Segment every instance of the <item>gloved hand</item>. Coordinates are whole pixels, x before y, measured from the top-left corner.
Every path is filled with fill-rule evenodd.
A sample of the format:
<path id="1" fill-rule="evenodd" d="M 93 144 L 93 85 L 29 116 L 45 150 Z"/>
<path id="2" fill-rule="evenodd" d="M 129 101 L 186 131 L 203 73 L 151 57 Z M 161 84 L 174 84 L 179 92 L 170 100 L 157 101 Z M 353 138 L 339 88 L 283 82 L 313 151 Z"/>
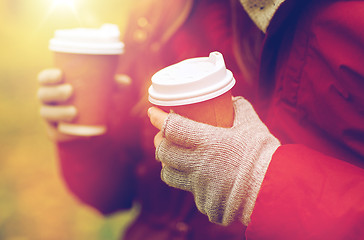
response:
<path id="1" fill-rule="evenodd" d="M 280 145 L 279 141 L 273 136 L 261 121 L 249 102 L 242 98 L 234 98 L 235 120 L 232 128 L 220 128 L 192 121 L 177 114 L 170 113 L 164 122 L 165 113 L 156 108 L 149 109 L 148 114 L 153 125 L 161 129 L 160 133 L 156 135 L 155 142 L 156 148 L 156 158 L 162 162 L 163 166 L 160 178 L 170 186 L 189 191 L 193 193 L 198 209 L 209 217 L 210 221 L 226 225 L 237 219 L 241 221 L 246 225 L 250 222 L 250 217 L 263 179 L 273 154 Z M 163 139 L 159 140 L 161 135 Z"/>
<path id="2" fill-rule="evenodd" d="M 61 142 L 68 141 L 81 137 L 64 134 L 57 130 L 57 126 L 60 121 L 72 121 L 77 115 L 77 109 L 71 105 L 63 105 L 73 94 L 73 89 L 70 84 L 64 83 L 62 71 L 59 69 L 52 68 L 50 69 L 45 69 L 38 74 L 38 81 L 40 85 L 37 95 L 41 103 L 40 112 L 41 117 L 47 122 L 47 133 L 51 140 Z M 115 75 L 115 81 L 117 82 L 117 86 L 121 88 L 130 85 L 131 81 L 127 75 L 117 74 L 119 75 Z"/>

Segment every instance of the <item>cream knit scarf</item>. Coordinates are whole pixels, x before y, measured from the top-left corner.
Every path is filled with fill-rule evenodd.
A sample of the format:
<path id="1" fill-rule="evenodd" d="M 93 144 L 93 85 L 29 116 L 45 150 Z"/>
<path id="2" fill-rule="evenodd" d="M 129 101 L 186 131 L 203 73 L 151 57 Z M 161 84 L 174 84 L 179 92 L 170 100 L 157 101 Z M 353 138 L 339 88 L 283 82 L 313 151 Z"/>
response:
<path id="1" fill-rule="evenodd" d="M 274 14 L 278 8 L 284 1 L 285 0 L 240 0 L 240 1 L 243 6 L 245 10 L 253 21 L 258 27 L 261 30 L 265 33 L 268 26 Z"/>

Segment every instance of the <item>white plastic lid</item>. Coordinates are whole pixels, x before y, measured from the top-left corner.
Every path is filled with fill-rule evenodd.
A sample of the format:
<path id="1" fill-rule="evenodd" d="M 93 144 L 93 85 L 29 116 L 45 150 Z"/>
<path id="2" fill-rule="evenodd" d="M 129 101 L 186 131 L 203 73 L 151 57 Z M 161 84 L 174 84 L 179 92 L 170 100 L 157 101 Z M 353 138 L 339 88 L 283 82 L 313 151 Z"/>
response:
<path id="1" fill-rule="evenodd" d="M 56 52 L 74 53 L 83 54 L 101 54 L 112 55 L 119 54 L 123 53 L 124 49 L 124 44 L 120 40 L 120 34 L 119 30 L 117 26 L 113 24 L 103 24 L 99 29 L 91 28 L 84 28 L 64 29 L 55 31 L 54 38 L 50 40 L 49 49 Z"/>
<path id="2" fill-rule="evenodd" d="M 214 98 L 223 94 L 230 90 L 235 84 L 235 80 L 231 71 L 226 69 L 224 60 L 222 54 L 218 52 L 212 52 L 208 57 L 204 57 L 188 59 L 167 67 L 159 71 L 152 76 L 152 84 L 149 89 L 149 101 L 153 104 L 161 106 L 174 106 L 190 104 L 205 101 Z"/>

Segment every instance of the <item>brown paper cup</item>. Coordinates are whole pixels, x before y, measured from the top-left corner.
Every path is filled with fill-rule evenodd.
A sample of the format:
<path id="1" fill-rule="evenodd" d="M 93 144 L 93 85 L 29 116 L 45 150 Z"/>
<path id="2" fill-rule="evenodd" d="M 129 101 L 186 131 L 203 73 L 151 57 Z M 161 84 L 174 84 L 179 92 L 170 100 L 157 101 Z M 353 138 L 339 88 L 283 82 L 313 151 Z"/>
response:
<path id="1" fill-rule="evenodd" d="M 215 126 L 227 128 L 233 126 L 234 112 L 232 100 L 231 89 L 235 85 L 235 80 L 231 72 L 225 67 L 225 63 L 222 54 L 217 52 L 213 52 L 207 57 L 188 59 L 165 68 L 154 74 L 152 78 L 152 84 L 149 89 L 149 101 L 153 104 L 167 111 L 172 111 L 193 120 Z"/>
<path id="2" fill-rule="evenodd" d="M 75 119 L 71 122 L 60 122 L 58 126 L 59 131 L 68 134 L 84 136 L 90 136 L 104 134 L 106 131 L 107 119 L 110 103 L 110 96 L 114 83 L 114 74 L 118 64 L 119 55 L 98 55 L 78 54 L 55 52 L 54 57 L 55 66 L 63 71 L 65 82 L 71 84 L 74 90 L 72 98 L 64 104 L 75 106 L 78 113 Z"/>
<path id="3" fill-rule="evenodd" d="M 186 105 L 169 107 L 171 111 L 195 121 L 219 127 L 229 128 L 232 127 L 234 119 L 234 111 L 232 101 L 232 96 L 230 90 L 222 95 L 212 99 L 205 101 L 197 103 Z M 161 107 L 167 111 L 168 107 Z"/>
<path id="4" fill-rule="evenodd" d="M 50 41 L 49 47 L 54 53 L 54 65 L 64 73 L 64 78 L 65 82 L 71 84 L 74 90 L 72 98 L 65 104 L 75 106 L 77 110 L 77 117 L 71 122 L 61 122 L 57 125 L 59 131 L 67 134 L 83 136 L 91 136 L 104 134 L 107 129 L 107 121 L 110 102 L 111 91 L 114 86 L 114 76 L 118 63 L 119 56 L 123 51 L 124 44 L 119 40 L 120 34 L 116 25 L 110 24 L 104 24 L 101 28 L 97 29 L 88 28 L 80 28 L 57 30 L 54 37 Z"/>

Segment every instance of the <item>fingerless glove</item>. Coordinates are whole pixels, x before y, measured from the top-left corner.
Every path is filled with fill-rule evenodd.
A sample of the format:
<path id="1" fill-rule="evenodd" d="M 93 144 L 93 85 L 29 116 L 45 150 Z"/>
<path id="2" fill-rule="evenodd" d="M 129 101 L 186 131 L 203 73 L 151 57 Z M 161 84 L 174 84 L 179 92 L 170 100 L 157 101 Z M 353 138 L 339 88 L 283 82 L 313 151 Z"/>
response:
<path id="1" fill-rule="evenodd" d="M 229 128 L 221 128 L 193 121 L 174 113 L 169 114 L 162 129 L 164 138 L 156 150 L 156 158 L 164 164 L 161 174 L 161 179 L 170 186 L 192 192 L 198 209 L 209 217 L 210 221 L 226 225 L 235 220 L 240 220 L 245 226 L 249 223 L 256 199 L 265 174 L 273 154 L 280 145 L 279 141 L 273 136 L 259 118 L 250 103 L 241 97 L 234 98 L 235 117 L 233 127 Z"/>

